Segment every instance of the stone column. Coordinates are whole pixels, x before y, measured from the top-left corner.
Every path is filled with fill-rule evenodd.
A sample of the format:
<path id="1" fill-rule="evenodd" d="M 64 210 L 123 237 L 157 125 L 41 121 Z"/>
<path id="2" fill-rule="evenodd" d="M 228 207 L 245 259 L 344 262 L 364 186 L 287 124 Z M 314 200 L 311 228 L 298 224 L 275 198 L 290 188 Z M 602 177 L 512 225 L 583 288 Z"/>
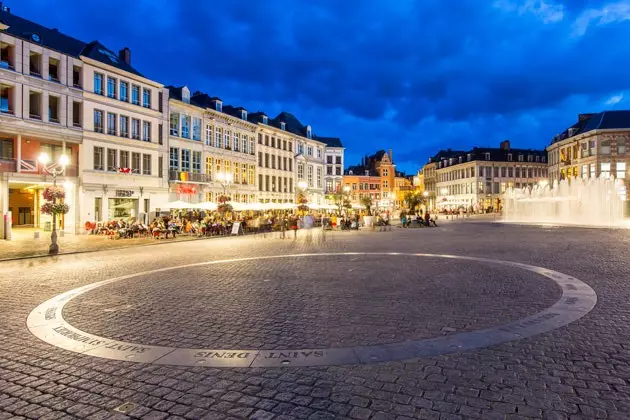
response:
<path id="1" fill-rule="evenodd" d="M 16 151 L 16 172 L 21 172 L 21 150 L 22 138 L 21 134 L 18 134 L 16 140 L 17 140 Z"/>

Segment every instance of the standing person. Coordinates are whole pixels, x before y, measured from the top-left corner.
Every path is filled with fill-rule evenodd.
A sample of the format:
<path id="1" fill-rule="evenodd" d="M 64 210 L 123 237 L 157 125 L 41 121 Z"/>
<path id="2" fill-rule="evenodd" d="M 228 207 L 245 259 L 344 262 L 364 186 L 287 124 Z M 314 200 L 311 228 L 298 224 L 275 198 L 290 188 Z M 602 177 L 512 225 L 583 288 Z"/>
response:
<path id="1" fill-rule="evenodd" d="M 428 209 L 424 214 L 424 218 L 426 226 L 429 227 L 430 227 L 430 215 L 428 211 Z"/>

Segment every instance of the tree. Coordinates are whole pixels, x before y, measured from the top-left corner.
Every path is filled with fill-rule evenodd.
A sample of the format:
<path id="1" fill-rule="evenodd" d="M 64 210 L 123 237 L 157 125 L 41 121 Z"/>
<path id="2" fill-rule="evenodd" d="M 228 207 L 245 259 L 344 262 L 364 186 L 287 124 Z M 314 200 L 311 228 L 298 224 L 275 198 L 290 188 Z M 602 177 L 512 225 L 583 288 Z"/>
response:
<path id="1" fill-rule="evenodd" d="M 298 211 L 303 212 L 307 212 L 309 209 L 308 204 L 307 206 L 308 200 L 303 192 L 300 192 L 297 197 L 296 204 L 298 204 L 297 209 Z"/>
<path id="2" fill-rule="evenodd" d="M 341 193 L 334 193 L 329 196 L 329 198 L 333 200 L 335 205 L 336 205 L 339 213 L 341 213 L 341 212 L 343 208 L 348 209 L 352 207 L 352 206 L 347 194 Z"/>
<path id="3" fill-rule="evenodd" d="M 417 206 L 421 204 L 422 202 L 421 196 L 417 193 L 411 192 L 405 195 L 404 200 L 405 203 L 408 209 L 409 209 L 413 212 Z"/>
<path id="4" fill-rule="evenodd" d="M 371 216 L 371 208 L 373 204 L 373 202 L 371 196 L 363 196 L 365 197 L 361 197 L 360 201 L 361 203 L 365 208 L 369 216 Z"/>
<path id="5" fill-rule="evenodd" d="M 233 207 L 230 203 L 231 198 L 225 195 L 222 195 L 218 197 L 219 206 L 218 204 L 217 211 L 223 216 L 221 217 L 225 217 L 226 213 L 232 212 L 233 208 Z"/>

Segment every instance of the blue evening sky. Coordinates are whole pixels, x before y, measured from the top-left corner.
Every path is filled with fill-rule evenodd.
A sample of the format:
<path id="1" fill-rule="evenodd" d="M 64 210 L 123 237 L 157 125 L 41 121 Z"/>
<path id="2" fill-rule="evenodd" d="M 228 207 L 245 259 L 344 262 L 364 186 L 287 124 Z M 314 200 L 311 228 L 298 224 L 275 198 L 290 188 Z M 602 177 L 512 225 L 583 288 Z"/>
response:
<path id="1" fill-rule="evenodd" d="M 470 148 L 474 146 L 496 146 L 502 139 L 510 139 L 513 147 L 544 148 L 553 136 L 574 122 L 578 113 L 627 108 L 630 58 L 626 41 L 630 33 L 630 0 L 274 0 L 207 1 L 195 0 L 111 0 L 96 2 L 73 0 L 5 0 L 12 12 L 87 42 L 98 39 L 114 52 L 127 45 L 132 50 L 132 64 L 149 77 L 166 84 L 184 85 L 221 97 L 225 103 L 243 106 L 251 112 L 261 110 L 272 116 L 283 110 L 294 113 L 303 123 L 312 125 L 315 134 L 340 137 L 346 148 L 346 165 L 358 163 L 361 156 L 382 149 L 394 148 L 394 159 L 400 169 L 412 174 L 441 148 Z"/>

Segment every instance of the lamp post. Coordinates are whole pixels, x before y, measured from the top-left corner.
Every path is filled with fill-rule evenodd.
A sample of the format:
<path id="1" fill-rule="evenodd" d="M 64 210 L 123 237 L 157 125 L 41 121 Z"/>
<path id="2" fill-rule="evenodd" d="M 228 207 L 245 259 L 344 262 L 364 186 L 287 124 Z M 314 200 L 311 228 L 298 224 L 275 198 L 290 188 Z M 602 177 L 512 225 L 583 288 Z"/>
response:
<path id="1" fill-rule="evenodd" d="M 223 194 L 225 195 L 227 194 L 227 190 L 233 179 L 231 173 L 223 172 L 221 172 L 217 174 L 217 179 L 222 186 L 223 188 Z"/>
<path id="2" fill-rule="evenodd" d="M 46 153 L 41 153 L 38 159 L 40 163 L 44 166 L 44 170 L 52 176 L 53 180 L 53 186 L 56 187 L 56 180 L 57 176 L 63 174 L 69 162 L 68 156 L 64 154 L 59 157 L 58 164 L 52 167 L 46 167 L 47 164 L 50 163 L 51 159 Z M 49 254 L 54 255 L 58 254 L 59 248 L 57 241 L 56 212 L 52 213 L 53 220 L 52 224 L 51 243 L 49 247 Z M 56 197 L 52 202 L 56 205 Z"/>

